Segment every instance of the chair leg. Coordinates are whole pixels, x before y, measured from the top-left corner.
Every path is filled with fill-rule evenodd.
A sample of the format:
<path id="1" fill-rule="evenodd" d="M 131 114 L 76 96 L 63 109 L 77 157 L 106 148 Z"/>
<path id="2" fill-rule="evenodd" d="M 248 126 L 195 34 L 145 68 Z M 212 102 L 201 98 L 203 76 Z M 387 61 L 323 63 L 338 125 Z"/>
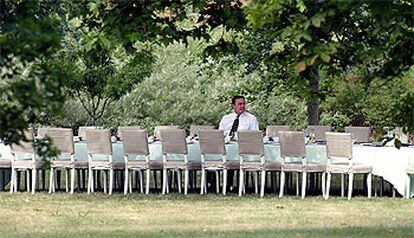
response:
<path id="1" fill-rule="evenodd" d="M 147 196 L 149 194 L 150 184 L 150 169 L 146 169 L 146 192 Z"/>
<path id="2" fill-rule="evenodd" d="M 296 172 L 296 196 L 299 196 L 299 172 Z"/>
<path id="3" fill-rule="evenodd" d="M 167 170 L 165 169 L 163 169 L 163 175 L 162 190 L 162 191 L 163 196 L 166 192 L 167 178 L 168 174 L 167 176 Z"/>
<path id="4" fill-rule="evenodd" d="M 113 190 L 114 173 L 114 172 L 115 171 L 111 168 L 109 171 L 109 195 L 111 195 Z"/>
<path id="5" fill-rule="evenodd" d="M 258 194 L 259 193 L 258 180 L 258 171 L 254 172 L 252 172 L 252 174 L 254 173 L 254 182 L 255 190 L 255 194 Z"/>
<path id="6" fill-rule="evenodd" d="M 11 169 L 11 174 L 10 189 L 10 193 L 13 193 L 14 192 L 15 182 L 15 176 L 16 172 L 14 168 Z"/>
<path id="7" fill-rule="evenodd" d="M 139 179 L 140 183 L 140 193 L 143 193 L 144 192 L 143 187 L 143 178 L 142 171 L 140 170 L 138 170 Z"/>
<path id="8" fill-rule="evenodd" d="M 215 172 L 216 178 L 216 192 L 218 195 L 219 191 L 220 183 L 219 175 L 219 171 L 216 170 Z"/>
<path id="9" fill-rule="evenodd" d="M 132 187 L 133 175 L 132 170 L 129 174 L 129 179 L 128 177 L 129 183 L 129 192 L 132 193 Z"/>
<path id="10" fill-rule="evenodd" d="M 107 192 L 107 175 L 108 177 L 107 171 L 103 171 L 103 175 L 102 173 L 103 179 L 103 188 L 105 195 Z M 97 179 L 98 184 L 100 185 L 97 185 L 98 187 L 101 186 L 101 183 L 99 182 L 98 181 L 100 181 L 100 171 L 97 171 Z"/>
<path id="11" fill-rule="evenodd" d="M 184 195 L 187 195 L 188 191 L 189 175 L 189 170 L 186 168 L 185 167 L 184 176 L 185 176 L 184 181 Z"/>
<path id="12" fill-rule="evenodd" d="M 72 194 L 74 193 L 75 179 L 75 169 L 73 166 L 71 169 L 71 189 L 70 193 Z"/>
<path id="13" fill-rule="evenodd" d="M 372 173 L 368 173 L 367 180 L 367 186 L 368 198 L 371 198 L 372 188 L 371 189 L 372 185 Z"/>
<path id="14" fill-rule="evenodd" d="M 27 188 L 26 186 L 27 192 L 30 192 L 31 191 L 31 187 L 30 183 L 31 185 L 30 180 L 31 182 L 30 178 L 30 174 L 29 170 L 26 170 L 26 180 Z"/>
<path id="15" fill-rule="evenodd" d="M 241 197 L 243 192 L 244 182 L 244 173 L 243 169 L 240 169 L 239 175 L 240 173 L 239 182 L 239 197 Z"/>
<path id="16" fill-rule="evenodd" d="M 341 197 L 344 197 L 345 189 L 345 174 L 341 174 Z"/>
<path id="17" fill-rule="evenodd" d="M 205 179 L 205 174 L 206 172 L 204 166 L 201 171 L 201 175 L 200 190 L 200 194 L 203 195 L 204 193 L 204 187 L 205 181 L 206 177 Z"/>
<path id="18" fill-rule="evenodd" d="M 65 183 L 65 191 L 68 192 L 69 192 L 69 170 L 67 169 L 65 169 L 65 180 L 66 178 Z"/>
<path id="19" fill-rule="evenodd" d="M 125 168 L 124 184 L 124 195 L 127 195 L 128 191 L 128 187 L 129 175 L 129 169 L 127 168 Z"/>
<path id="20" fill-rule="evenodd" d="M 285 173 L 282 169 L 280 176 L 280 185 L 279 198 L 283 197 L 285 182 Z"/>
<path id="21" fill-rule="evenodd" d="M 322 196 L 325 197 L 326 191 L 326 174 L 324 171 L 322 174 L 322 189 L 321 187 L 322 191 Z"/>
<path id="22" fill-rule="evenodd" d="M 36 181 L 37 183 L 37 169 L 33 168 L 35 169 L 32 169 L 32 194 L 35 194 L 35 192 L 37 184 Z"/>
<path id="23" fill-rule="evenodd" d="M 54 178 L 54 170 L 51 166 L 50 171 L 49 186 L 49 194 L 53 192 L 53 190 L 54 182 L 53 184 Z"/>
<path id="24" fill-rule="evenodd" d="M 353 184 L 353 178 L 354 174 L 352 172 L 347 176 L 349 176 L 348 185 L 348 200 L 350 200 L 352 196 Z"/>
<path id="25" fill-rule="evenodd" d="M 227 185 L 227 169 L 223 169 L 223 186 L 222 191 L 223 189 L 223 195 L 226 195 Z"/>
<path id="26" fill-rule="evenodd" d="M 406 182 L 405 197 L 407 199 L 409 199 L 411 194 L 410 195 L 411 191 L 410 193 L 411 187 L 411 178 L 409 174 L 407 174 L 406 178 Z"/>
<path id="27" fill-rule="evenodd" d="M 260 193 L 260 197 L 263 197 L 264 195 L 265 186 L 266 176 L 266 171 L 262 170 L 261 173 L 261 186 Z"/>
<path id="28" fill-rule="evenodd" d="M 305 171 L 303 171 L 302 176 L 302 185 L 301 190 L 302 188 L 301 194 L 301 198 L 304 199 L 305 197 L 307 182 L 307 172 Z"/>
<path id="29" fill-rule="evenodd" d="M 325 194 L 326 192 L 325 197 L 325 199 L 328 199 L 329 197 L 330 188 L 331 178 L 331 173 L 329 172 L 327 172 L 327 180 L 326 189 Z"/>

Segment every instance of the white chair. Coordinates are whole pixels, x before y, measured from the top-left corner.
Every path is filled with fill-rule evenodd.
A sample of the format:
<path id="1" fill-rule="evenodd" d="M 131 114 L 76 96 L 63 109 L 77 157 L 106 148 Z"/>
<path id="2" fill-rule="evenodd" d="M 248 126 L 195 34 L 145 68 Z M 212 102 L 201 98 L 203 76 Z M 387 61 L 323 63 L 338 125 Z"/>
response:
<path id="1" fill-rule="evenodd" d="M 331 174 L 348 174 L 349 178 L 348 187 L 348 200 L 350 200 L 352 196 L 353 184 L 353 180 L 354 174 L 360 173 L 364 174 L 368 174 L 367 179 L 368 198 L 371 198 L 371 193 L 372 167 L 369 165 L 354 162 L 352 154 L 352 135 L 349 133 L 327 133 L 325 134 L 327 146 L 327 163 L 326 167 L 327 179 L 327 186 L 325 195 L 325 199 L 328 199 L 330 190 Z M 344 185 L 342 182 L 342 192 Z"/>
<path id="2" fill-rule="evenodd" d="M 369 127 L 364 127 L 348 126 L 350 127 L 345 127 L 345 133 L 349 133 L 352 134 L 352 140 L 357 143 L 369 142 L 370 135 L 371 133 L 371 128 Z"/>
<path id="3" fill-rule="evenodd" d="M 282 131 L 291 131 L 290 126 L 286 125 L 270 125 L 266 127 L 266 136 L 272 138 L 279 138 L 279 132 Z"/>
<path id="4" fill-rule="evenodd" d="M 114 170 L 125 170 L 125 163 L 122 161 L 118 161 L 114 162 L 113 157 L 112 146 L 110 138 L 110 129 L 87 129 L 86 132 L 87 143 L 88 157 L 88 168 L 89 172 L 88 187 L 88 194 L 89 194 L 94 192 L 94 178 L 93 171 L 97 171 L 101 170 L 105 171 L 109 171 L 109 195 L 112 195 L 114 176 Z M 105 172 L 104 175 L 104 191 L 106 194 L 107 177 Z M 103 155 L 106 159 L 101 159 Z M 101 156 L 98 159 L 97 156 Z"/>
<path id="5" fill-rule="evenodd" d="M 280 132 L 280 147 L 282 162 L 281 170 L 280 189 L 279 197 L 283 196 L 285 181 L 285 172 L 296 172 L 297 176 L 297 182 L 296 180 L 297 187 L 297 196 L 299 191 L 298 187 L 298 183 L 299 173 L 303 174 L 302 175 L 301 196 L 302 200 L 305 196 L 307 184 L 307 173 L 322 173 L 322 193 L 324 196 L 325 180 L 325 165 L 313 162 L 307 160 L 306 154 L 304 134 L 303 132 L 291 131 Z M 288 161 L 287 162 L 286 158 L 298 158 L 301 160 Z"/>
<path id="6" fill-rule="evenodd" d="M 52 140 L 53 146 L 59 150 L 60 154 L 55 158 L 51 158 L 50 167 L 49 193 L 55 192 L 55 172 L 59 170 L 65 170 L 66 178 L 66 192 L 69 192 L 69 170 L 71 173 L 70 180 L 70 192 L 72 195 L 74 191 L 75 171 L 75 158 L 74 153 L 73 134 L 72 129 L 58 128 L 47 128 L 42 136 L 47 136 Z M 68 159 L 62 159 L 63 156 L 70 158 Z"/>
<path id="7" fill-rule="evenodd" d="M 189 169 L 188 152 L 186 140 L 186 135 L 185 130 L 179 129 L 165 129 L 160 131 L 162 140 L 163 164 L 163 177 L 162 194 L 169 193 L 168 178 L 168 171 L 176 172 L 178 180 L 178 192 L 181 193 L 181 178 L 180 171 L 184 171 L 184 194 L 186 195 L 188 190 L 189 174 Z M 168 158 L 173 155 L 182 157 L 182 159 L 176 159 L 172 160 Z"/>
<path id="8" fill-rule="evenodd" d="M 224 134 L 222 130 L 204 129 L 205 130 L 200 130 L 199 135 L 200 142 L 201 158 L 201 194 L 207 193 L 207 178 L 206 171 L 215 171 L 216 175 L 216 192 L 219 193 L 219 186 L 220 184 L 218 171 L 223 171 L 223 195 L 226 195 L 227 179 L 226 156 L 226 152 L 224 140 Z M 205 157 L 210 155 L 216 157 Z"/>
<path id="9" fill-rule="evenodd" d="M 306 128 L 310 131 L 313 131 L 315 134 L 315 141 L 326 141 L 325 137 L 325 133 L 328 132 L 332 131 L 332 127 L 331 126 L 315 125 L 310 125 Z"/>
<path id="10" fill-rule="evenodd" d="M 12 143 L 11 150 L 13 157 L 12 166 L 10 193 L 17 192 L 18 188 L 17 187 L 18 183 L 17 182 L 17 170 L 23 170 L 27 172 L 27 184 L 28 192 L 30 186 L 29 171 L 33 172 L 32 173 L 32 178 L 31 191 L 33 195 L 35 192 L 37 181 L 37 173 L 39 169 L 41 169 L 45 162 L 41 160 L 36 153 L 34 146 L 34 139 L 33 130 L 29 128 L 24 134 L 26 141 L 20 141 L 18 145 Z"/>
<path id="11" fill-rule="evenodd" d="M 161 135 L 161 131 L 164 130 L 179 129 L 179 126 L 173 125 L 163 125 L 161 126 L 155 126 L 154 131 L 154 135 L 156 140 L 158 140 L 162 141 Z"/>
<path id="12" fill-rule="evenodd" d="M 199 136 L 200 131 L 203 130 L 213 130 L 214 128 L 214 126 L 204 125 L 191 125 L 190 128 L 190 132 L 189 132 L 190 134 L 188 135 L 193 136 Z"/>
<path id="13" fill-rule="evenodd" d="M 238 133 L 238 139 L 239 159 L 240 163 L 239 184 L 239 196 L 242 196 L 245 190 L 245 172 L 255 172 L 255 193 L 258 193 L 258 173 L 261 172 L 261 190 L 264 190 L 265 178 L 265 173 L 263 169 L 265 164 L 264 149 L 262 133 L 261 131 L 247 131 L 240 130 Z M 253 159 L 245 160 L 247 156 L 258 158 L 254 160 Z"/>
<path id="14" fill-rule="evenodd" d="M 146 194 L 149 194 L 150 178 L 149 158 L 148 137 L 147 132 L 143 130 L 138 127 L 119 127 L 118 131 L 122 137 L 123 141 L 124 156 L 125 168 L 125 173 L 124 192 L 125 196 L 128 192 L 128 186 L 130 194 L 132 191 L 132 173 L 129 172 L 135 171 L 139 174 L 140 188 L 141 193 L 143 193 L 143 180 L 142 171 L 146 171 Z"/>

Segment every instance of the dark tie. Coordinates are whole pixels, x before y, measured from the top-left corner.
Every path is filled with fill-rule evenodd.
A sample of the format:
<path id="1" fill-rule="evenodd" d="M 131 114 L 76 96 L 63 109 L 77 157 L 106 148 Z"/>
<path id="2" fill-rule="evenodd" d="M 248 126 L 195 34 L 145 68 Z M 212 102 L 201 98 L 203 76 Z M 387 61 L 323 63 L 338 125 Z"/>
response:
<path id="1" fill-rule="evenodd" d="M 234 136 L 236 131 L 237 131 L 239 123 L 239 116 L 241 115 L 237 115 L 237 116 L 232 125 L 231 131 L 230 132 L 230 136 Z"/>

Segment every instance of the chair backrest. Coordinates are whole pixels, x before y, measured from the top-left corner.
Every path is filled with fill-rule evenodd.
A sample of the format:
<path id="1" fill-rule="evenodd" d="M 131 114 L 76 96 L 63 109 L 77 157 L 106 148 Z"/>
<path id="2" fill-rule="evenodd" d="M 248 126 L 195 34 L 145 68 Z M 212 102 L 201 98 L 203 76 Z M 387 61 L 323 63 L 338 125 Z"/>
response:
<path id="1" fill-rule="evenodd" d="M 188 135 L 193 136 L 199 136 L 200 131 L 203 130 L 210 130 L 214 129 L 214 126 L 206 125 L 191 125 L 190 128 L 190 134 Z"/>
<path id="2" fill-rule="evenodd" d="M 290 131 L 290 126 L 286 125 L 270 125 L 266 127 L 266 136 L 269 137 L 273 138 L 275 137 L 279 137 L 279 132 L 282 131 Z"/>
<path id="3" fill-rule="evenodd" d="M 326 139 L 327 151 L 327 155 L 328 159 L 335 158 L 335 157 L 352 159 L 352 134 L 350 133 L 339 133 L 327 132 L 325 135 Z"/>
<path id="4" fill-rule="evenodd" d="M 310 125 L 307 127 L 309 131 L 313 130 L 315 134 L 315 141 L 326 141 L 325 134 L 326 132 L 330 132 L 332 131 L 332 127 L 331 126 L 317 125 Z"/>
<path id="5" fill-rule="evenodd" d="M 261 131 L 247 131 L 242 130 L 238 131 L 238 141 L 239 155 L 253 155 L 264 156 L 264 154 L 263 135 Z"/>
<path id="6" fill-rule="evenodd" d="M 163 126 L 155 126 L 154 131 L 154 135 L 158 140 L 162 140 L 161 136 L 162 138 L 161 132 L 162 130 L 175 129 L 179 129 L 179 126 L 173 125 L 165 125 Z"/>
<path id="7" fill-rule="evenodd" d="M 129 129 L 134 130 L 142 130 L 143 128 L 139 126 L 119 126 L 117 132 L 117 136 L 122 139 L 122 131 L 129 130 Z"/>
<path id="8" fill-rule="evenodd" d="M 305 145 L 305 141 L 304 134 L 303 132 L 295 131 L 282 131 L 279 138 L 280 142 L 280 146 L 281 156 L 282 158 L 289 157 L 297 157 L 302 158 L 306 156 Z"/>
<path id="9" fill-rule="evenodd" d="M 43 139 L 47 133 L 47 130 L 51 127 L 39 127 L 37 133 L 38 133 L 37 136 L 38 139 Z"/>
<path id="10" fill-rule="evenodd" d="M 35 153 L 34 144 L 34 139 L 33 130 L 31 129 L 29 129 L 23 133 L 27 141 L 20 140 L 19 143 L 20 144 L 12 144 L 11 147 L 11 152 L 14 153 Z"/>
<path id="11" fill-rule="evenodd" d="M 81 126 L 80 128 L 79 126 L 78 133 L 78 137 L 82 139 L 83 140 L 87 140 L 86 130 L 91 129 L 95 129 L 98 127 L 92 126 Z"/>
<path id="12" fill-rule="evenodd" d="M 163 154 L 188 154 L 188 152 L 186 140 L 186 135 L 185 130 L 181 129 L 164 129 L 160 131 L 162 140 L 162 150 Z"/>
<path id="13" fill-rule="evenodd" d="M 144 130 L 138 128 L 140 127 L 118 127 L 118 131 L 122 136 L 123 140 L 123 144 L 124 154 L 127 155 L 148 155 L 149 153 L 148 142 L 148 136 L 146 131 Z"/>
<path id="14" fill-rule="evenodd" d="M 73 133 L 72 129 L 66 128 L 45 128 L 44 133 L 42 136 L 45 137 L 46 135 L 51 138 L 53 142 L 53 146 L 57 148 L 62 154 L 74 154 Z"/>
<path id="15" fill-rule="evenodd" d="M 217 130 L 209 129 L 211 130 L 204 129 L 206 130 L 201 130 L 199 135 L 199 139 L 201 154 L 218 154 L 225 155 L 226 153 L 224 138 L 224 134 L 223 130 Z"/>
<path id="16" fill-rule="evenodd" d="M 354 140 L 354 142 L 368 142 L 370 137 L 371 129 L 370 127 L 357 127 L 351 126 L 349 127 L 345 127 L 345 133 L 351 133 L 352 135 L 352 140 Z"/>
<path id="17" fill-rule="evenodd" d="M 112 155 L 112 145 L 110 137 L 111 137 L 110 130 L 108 129 L 86 129 L 86 133 L 87 143 L 88 154 Z"/>

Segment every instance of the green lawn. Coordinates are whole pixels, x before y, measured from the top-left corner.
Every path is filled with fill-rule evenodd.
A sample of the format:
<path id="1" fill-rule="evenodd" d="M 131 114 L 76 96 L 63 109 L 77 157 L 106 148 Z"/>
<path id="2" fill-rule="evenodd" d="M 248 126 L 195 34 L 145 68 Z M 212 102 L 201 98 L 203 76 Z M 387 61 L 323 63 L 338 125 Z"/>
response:
<path id="1" fill-rule="evenodd" d="M 71 195 L 63 193 L 49 194 L 42 192 L 33 195 L 26 193 L 10 194 L 6 192 L 0 192 L 0 228 L 2 237 L 35 235 L 40 236 L 116 236 L 127 237 L 131 236 L 158 237 L 184 236 L 221 237 L 332 237 L 351 237 L 355 236 L 370 237 L 412 237 L 414 233 L 414 201 L 400 198 L 378 198 L 354 197 L 351 201 L 338 197 L 333 197 L 326 201 L 320 197 L 308 197 L 302 200 L 295 196 L 288 196 L 281 199 L 268 194 L 263 200 L 252 194 L 239 198 L 234 194 L 225 197 L 211 194 L 204 196 L 193 194 L 188 196 L 173 194 L 165 196 L 154 194 L 148 196 L 137 194 L 125 196 L 121 194 L 107 195 L 100 193 L 89 195 L 85 193 Z"/>

